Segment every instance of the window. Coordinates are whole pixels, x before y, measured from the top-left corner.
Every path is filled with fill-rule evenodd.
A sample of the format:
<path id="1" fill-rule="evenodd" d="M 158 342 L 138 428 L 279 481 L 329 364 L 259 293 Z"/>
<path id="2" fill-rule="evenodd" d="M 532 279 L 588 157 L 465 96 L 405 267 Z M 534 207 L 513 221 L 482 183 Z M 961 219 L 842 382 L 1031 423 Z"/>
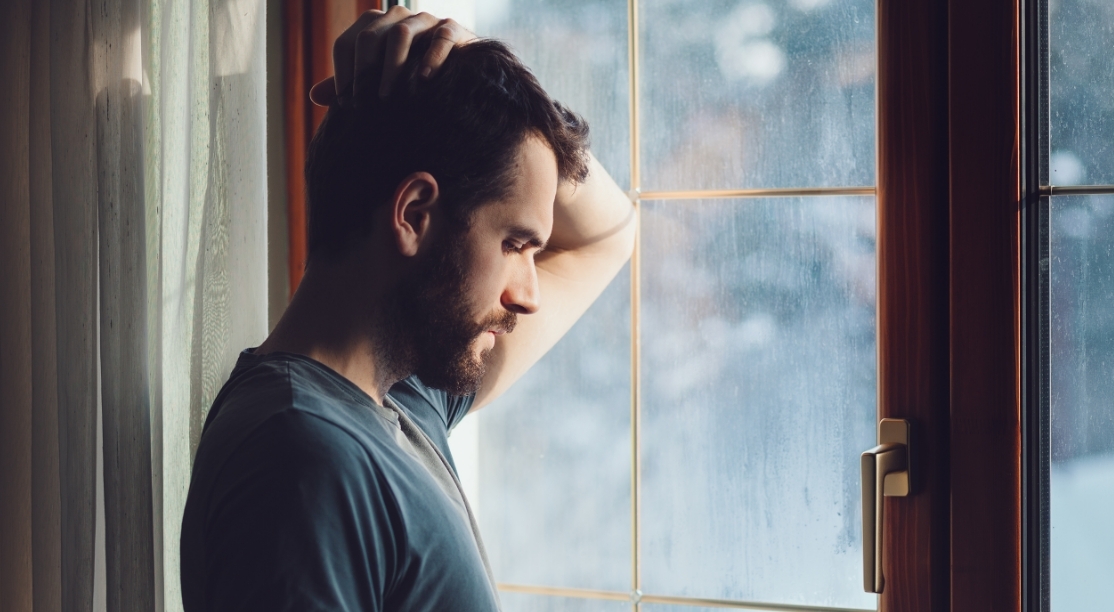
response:
<path id="1" fill-rule="evenodd" d="M 1038 427 L 1043 435 L 1031 447 L 1044 465 L 1032 474 L 1038 500 L 1044 502 L 1042 546 L 1033 558 L 1040 560 L 1041 598 L 1031 609 L 1059 611 L 1103 608 L 1114 598 L 1114 588 L 1108 579 L 1114 572 L 1114 530 L 1107 519 L 1114 497 L 1114 313 L 1114 143 L 1114 64 L 1108 51 L 1114 32 L 1114 5 L 1087 0 L 1034 3 L 1047 46 L 1038 50 L 1044 63 L 1033 66 L 1040 87 L 1045 87 L 1044 106 L 1033 109 L 1045 123 L 1035 144 L 1041 194 L 1038 223 L 1045 233 L 1032 245 L 1042 273 L 1034 300 L 1044 324 L 1037 357 L 1043 377 Z"/>
<path id="2" fill-rule="evenodd" d="M 593 152 L 639 202 L 642 241 L 634 261 L 562 343 L 510 391 L 452 437 L 464 480 L 472 464 L 472 495 L 507 610 L 636 609 L 680 612 L 708 602 L 739 608 L 759 603 L 874 610 L 877 597 L 863 593 L 858 453 L 873 445 L 876 409 L 874 178 L 875 173 L 874 6 L 872 0 L 717 1 L 692 11 L 690 4 L 665 0 L 600 0 L 576 3 L 478 0 L 473 7 L 420 5 L 419 9 L 451 13 L 483 34 L 510 41 L 553 95 L 587 116 L 593 127 Z"/>

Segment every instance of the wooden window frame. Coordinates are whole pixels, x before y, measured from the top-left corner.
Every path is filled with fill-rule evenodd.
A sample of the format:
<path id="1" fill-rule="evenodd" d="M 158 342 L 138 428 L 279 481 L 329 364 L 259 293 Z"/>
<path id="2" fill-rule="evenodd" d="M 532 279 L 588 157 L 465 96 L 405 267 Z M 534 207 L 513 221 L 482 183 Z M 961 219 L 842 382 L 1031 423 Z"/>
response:
<path id="1" fill-rule="evenodd" d="M 880 599 L 880 610 L 1012 611 L 1021 609 L 1021 369 L 1022 361 L 1020 247 L 1020 4 L 1018 0 L 959 1 L 879 0 L 878 148 L 879 266 L 879 416 L 911 419 L 920 433 L 915 460 L 922 468 L 919 491 L 911 498 L 889 500 L 887 587 Z"/>

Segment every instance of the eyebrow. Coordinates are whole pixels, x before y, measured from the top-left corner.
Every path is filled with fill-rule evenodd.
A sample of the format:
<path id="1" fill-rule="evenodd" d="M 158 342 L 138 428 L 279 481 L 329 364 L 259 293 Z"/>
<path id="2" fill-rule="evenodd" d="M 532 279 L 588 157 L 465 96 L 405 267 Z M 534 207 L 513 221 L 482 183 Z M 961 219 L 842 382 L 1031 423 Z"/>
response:
<path id="1" fill-rule="evenodd" d="M 508 234 L 515 239 L 523 241 L 527 245 L 535 248 L 540 251 L 545 249 L 547 245 L 547 241 L 542 239 L 538 233 L 531 229 L 521 226 L 513 226 L 508 230 Z"/>

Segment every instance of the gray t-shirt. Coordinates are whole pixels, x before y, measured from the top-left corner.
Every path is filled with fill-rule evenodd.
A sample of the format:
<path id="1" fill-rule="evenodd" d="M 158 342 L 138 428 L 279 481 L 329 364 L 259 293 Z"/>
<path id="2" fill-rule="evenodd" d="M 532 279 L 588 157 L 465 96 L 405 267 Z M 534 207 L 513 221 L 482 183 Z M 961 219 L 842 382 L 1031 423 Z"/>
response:
<path id="1" fill-rule="evenodd" d="M 456 478 L 447 443 L 448 433 L 470 409 L 472 397 L 455 397 L 428 387 L 412 376 L 393 386 L 382 407 L 342 375 L 307 357 L 282 352 L 257 356 L 245 350 L 209 412 L 197 454 L 183 519 L 180 546 L 183 601 L 187 611 L 259 610 L 448 611 L 498 611 L 498 599 L 474 520 Z"/>

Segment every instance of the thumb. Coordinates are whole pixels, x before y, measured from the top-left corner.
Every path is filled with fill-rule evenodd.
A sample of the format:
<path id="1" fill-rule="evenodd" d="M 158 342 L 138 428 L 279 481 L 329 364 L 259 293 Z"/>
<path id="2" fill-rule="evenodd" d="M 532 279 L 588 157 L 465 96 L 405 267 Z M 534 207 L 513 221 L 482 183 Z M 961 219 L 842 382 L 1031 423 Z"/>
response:
<path id="1" fill-rule="evenodd" d="M 309 93 L 309 97 L 312 103 L 319 106 L 328 107 L 337 97 L 334 77 L 329 77 L 313 85 Z"/>

